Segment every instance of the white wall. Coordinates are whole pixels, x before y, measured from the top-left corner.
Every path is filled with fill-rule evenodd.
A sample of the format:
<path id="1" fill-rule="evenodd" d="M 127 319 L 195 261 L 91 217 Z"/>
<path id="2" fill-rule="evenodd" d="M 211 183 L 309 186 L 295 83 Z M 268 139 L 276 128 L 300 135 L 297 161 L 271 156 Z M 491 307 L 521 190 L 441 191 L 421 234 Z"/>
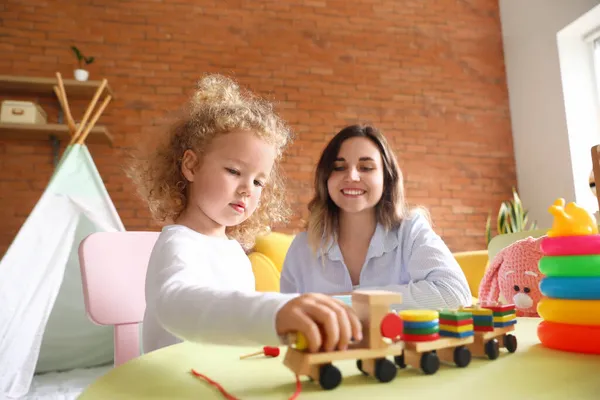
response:
<path id="1" fill-rule="evenodd" d="M 519 194 L 532 219 L 538 221 L 538 227 L 547 228 L 552 225 L 552 216 L 546 211 L 556 198 L 562 197 L 569 201 L 581 202 L 576 194 L 582 195 L 580 184 L 575 187 L 574 173 L 580 174 L 585 167 L 578 159 L 591 158 L 589 148 L 580 155 L 580 150 L 587 142 L 580 141 L 571 150 L 562 86 L 557 37 L 558 32 L 594 7 L 600 4 L 600 0 L 499 0 L 504 46 L 504 53 L 508 87 Z M 583 179 L 587 185 L 591 164 L 579 179 Z M 572 160 L 572 153 L 576 151 L 575 156 Z"/>

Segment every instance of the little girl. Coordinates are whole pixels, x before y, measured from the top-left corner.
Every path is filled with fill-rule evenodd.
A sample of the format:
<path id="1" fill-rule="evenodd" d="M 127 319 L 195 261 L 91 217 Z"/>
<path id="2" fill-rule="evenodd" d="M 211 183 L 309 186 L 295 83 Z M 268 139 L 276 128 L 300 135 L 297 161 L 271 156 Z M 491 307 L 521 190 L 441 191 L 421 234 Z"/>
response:
<path id="1" fill-rule="evenodd" d="M 360 322 L 350 308 L 337 300 L 321 294 L 305 294 L 257 293 L 251 265 L 242 246 L 250 249 L 256 235 L 267 230 L 270 223 L 282 220 L 286 215 L 283 204 L 284 197 L 277 164 L 290 138 L 290 132 L 268 103 L 247 92 L 243 92 L 232 80 L 216 75 L 202 78 L 190 103 L 185 117 L 170 130 L 166 141 L 144 162 L 135 163 L 130 175 L 137 184 L 155 218 L 172 222 L 162 229 L 150 258 L 146 279 L 146 310 L 143 322 L 143 348 L 146 353 L 184 340 L 243 345 L 257 344 L 278 345 L 286 334 L 296 332 L 304 334 L 312 352 L 322 347 L 327 351 L 346 348 L 351 339 L 362 337 Z"/>
<path id="2" fill-rule="evenodd" d="M 287 253 L 281 276 L 280 288 L 283 293 L 319 292 L 333 294 L 348 293 L 355 289 L 384 289 L 402 293 L 402 303 L 393 308 L 427 308 L 434 309 L 471 304 L 472 298 L 466 278 L 452 254 L 443 241 L 432 229 L 426 212 L 416 209 L 410 212 L 405 203 L 402 175 L 393 152 L 383 135 L 372 126 L 348 126 L 338 133 L 325 148 L 318 163 L 315 178 L 315 195 L 309 205 L 308 230 L 296 236 Z"/>

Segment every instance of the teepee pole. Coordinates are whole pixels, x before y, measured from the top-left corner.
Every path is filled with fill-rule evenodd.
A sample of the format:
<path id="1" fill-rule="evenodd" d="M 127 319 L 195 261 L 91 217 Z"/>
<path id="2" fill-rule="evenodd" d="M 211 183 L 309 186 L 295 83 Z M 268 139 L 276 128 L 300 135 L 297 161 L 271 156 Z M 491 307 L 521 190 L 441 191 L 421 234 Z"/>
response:
<path id="1" fill-rule="evenodd" d="M 58 81 L 60 91 L 64 104 L 63 111 L 64 111 L 67 123 L 73 135 L 77 130 L 73 119 L 71 113 L 67 97 L 62 78 L 61 74 L 58 71 L 56 74 Z M 60 102 L 60 97 L 59 100 Z"/>
<path id="2" fill-rule="evenodd" d="M 107 80 L 104 78 L 101 84 L 96 91 L 90 103 L 87 108 L 75 134 L 74 140 L 78 142 L 79 135 L 83 132 L 88 119 L 90 116 L 92 111 L 95 107 L 98 100 L 100 96 L 104 90 L 107 84 Z"/>
<path id="3" fill-rule="evenodd" d="M 66 111 L 67 105 L 65 103 L 64 99 L 58 87 L 59 86 L 53 85 L 53 90 L 59 101 L 60 105 L 64 112 L 65 109 Z M 70 125 L 71 124 L 67 124 L 68 126 L 70 135 L 73 136 L 75 133 L 75 127 Z"/>
<path id="4" fill-rule="evenodd" d="M 109 95 L 107 95 L 100 107 L 96 112 L 92 119 L 84 131 L 80 134 L 78 138 L 76 138 L 76 143 L 79 144 L 83 144 L 83 143 L 91 130 L 102 113 L 110 101 L 112 97 Z"/>

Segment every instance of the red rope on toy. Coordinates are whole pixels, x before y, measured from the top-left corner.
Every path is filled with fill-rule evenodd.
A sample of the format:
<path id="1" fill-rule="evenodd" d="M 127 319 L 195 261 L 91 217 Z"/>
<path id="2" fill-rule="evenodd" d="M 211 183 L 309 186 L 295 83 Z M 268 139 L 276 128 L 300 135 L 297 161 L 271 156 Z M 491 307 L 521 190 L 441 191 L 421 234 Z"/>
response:
<path id="1" fill-rule="evenodd" d="M 217 388 L 223 395 L 227 400 L 240 400 L 227 392 L 220 384 L 204 375 L 200 373 L 193 369 L 191 371 L 194 376 L 199 377 L 205 380 L 209 383 Z M 288 400 L 294 400 L 298 398 L 301 392 L 302 387 L 301 384 L 300 379 L 298 375 L 296 375 L 296 390 L 294 394 Z"/>

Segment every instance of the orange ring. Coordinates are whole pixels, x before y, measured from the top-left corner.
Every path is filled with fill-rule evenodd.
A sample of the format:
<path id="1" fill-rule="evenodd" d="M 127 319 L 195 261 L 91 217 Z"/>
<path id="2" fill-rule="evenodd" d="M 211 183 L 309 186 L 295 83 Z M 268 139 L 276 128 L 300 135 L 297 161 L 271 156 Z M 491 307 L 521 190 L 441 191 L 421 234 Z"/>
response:
<path id="1" fill-rule="evenodd" d="M 543 321 L 538 325 L 537 334 L 539 339 L 544 346 L 557 350 L 587 354 L 600 354 L 600 326 L 575 325 Z"/>

